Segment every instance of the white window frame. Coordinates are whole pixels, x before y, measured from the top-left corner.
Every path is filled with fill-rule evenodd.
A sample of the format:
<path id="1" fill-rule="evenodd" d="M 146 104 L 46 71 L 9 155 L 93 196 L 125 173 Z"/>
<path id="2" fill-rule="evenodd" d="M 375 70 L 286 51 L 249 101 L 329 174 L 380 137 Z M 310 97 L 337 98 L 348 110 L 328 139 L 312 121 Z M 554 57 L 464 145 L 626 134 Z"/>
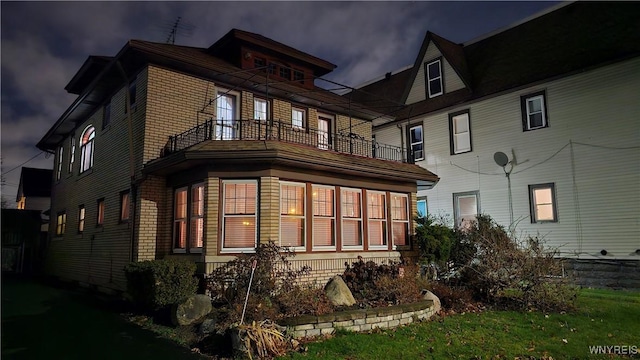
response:
<path id="1" fill-rule="evenodd" d="M 557 203 L 555 191 L 555 183 L 545 183 L 543 184 L 539 184 L 529 185 L 530 213 L 531 223 L 553 223 L 558 222 L 557 207 Z M 538 207 L 547 205 L 546 206 L 550 205 L 552 212 L 552 219 L 539 219 L 538 214 Z M 550 194 L 551 202 L 549 203 L 543 203 L 539 202 L 536 196 L 536 190 L 549 190 Z"/>
<path id="2" fill-rule="evenodd" d="M 367 204 L 366 202 L 367 210 L 367 223 L 368 237 L 367 235 L 368 248 L 374 250 L 387 250 L 389 246 L 389 234 L 388 236 L 389 225 L 387 213 L 388 209 L 388 202 L 387 197 L 385 192 L 379 191 L 367 190 L 366 193 Z M 382 195 L 383 202 L 382 206 L 383 210 L 383 218 L 372 218 L 370 208 L 373 204 L 371 203 L 372 199 L 371 195 Z M 383 231 L 382 230 L 383 242 L 385 242 L 381 245 L 371 245 L 371 230 L 372 226 L 371 222 L 381 223 Z"/>
<path id="3" fill-rule="evenodd" d="M 63 146 L 60 146 L 58 150 L 57 160 L 56 175 L 56 181 L 59 181 L 61 178 L 62 168 L 63 160 L 63 156 L 64 150 Z"/>
<path id="4" fill-rule="evenodd" d="M 221 218 L 222 216 L 222 238 L 221 242 L 222 244 L 220 252 L 226 253 L 254 252 L 258 243 L 258 229 L 259 201 L 260 192 L 259 185 L 257 180 L 222 180 L 222 198 L 223 200 Z M 225 213 L 226 205 L 226 184 L 254 184 L 256 188 L 256 197 L 255 201 L 256 207 L 253 215 L 254 219 L 254 247 L 236 248 L 229 248 L 225 247 L 225 236 L 226 238 L 225 229 L 226 219 L 233 217 L 251 217 L 251 214 L 232 214 L 228 215 Z"/>
<path id="5" fill-rule="evenodd" d="M 306 111 L 303 109 L 293 107 L 292 110 L 292 127 L 295 129 L 303 129 L 305 128 L 306 116 Z M 295 114 L 300 114 L 299 119 Z M 299 121 L 299 124 L 296 124 L 297 121 Z"/>
<path id="6" fill-rule="evenodd" d="M 280 191 L 279 204 L 280 224 L 279 245 L 282 247 L 286 246 L 282 243 L 283 235 L 282 230 L 283 232 L 282 220 L 287 218 L 292 219 L 302 219 L 303 228 L 302 235 L 302 245 L 298 246 L 287 246 L 290 249 L 298 251 L 302 251 L 306 250 L 307 243 L 306 228 L 306 211 L 307 199 L 306 184 L 296 182 L 280 181 Z M 283 213 L 282 205 L 283 187 L 285 186 L 290 186 L 300 188 L 302 188 L 302 198 L 303 202 L 302 207 L 302 214 L 295 214 Z"/>
<path id="7" fill-rule="evenodd" d="M 71 173 L 73 172 L 73 167 L 75 159 L 75 137 L 73 134 L 70 138 L 70 152 L 69 167 L 68 172 Z"/>
<path id="8" fill-rule="evenodd" d="M 408 248 L 410 245 L 410 229 L 411 231 L 410 224 L 411 217 L 410 206 L 410 200 L 408 194 L 398 193 L 390 193 L 391 220 L 392 247 L 394 250 L 398 248 Z M 396 218 L 394 208 L 394 198 L 398 197 L 406 199 L 406 206 L 405 213 L 407 217 L 406 219 Z M 396 224 L 404 224 L 406 231 L 406 235 L 405 244 L 401 245 L 397 245 L 393 236 L 394 232 L 393 229 Z"/>
<path id="9" fill-rule="evenodd" d="M 409 141 L 411 148 L 412 156 L 414 156 L 414 161 L 419 161 L 424 160 L 424 133 L 423 124 L 412 126 L 409 129 Z M 414 129 L 420 128 L 421 139 L 418 141 L 414 141 Z M 421 148 L 421 156 L 415 156 L 416 152 L 415 148 L 419 145 Z"/>
<path id="10" fill-rule="evenodd" d="M 478 191 L 469 191 L 467 192 L 453 193 L 454 219 L 456 228 L 462 228 L 462 218 L 467 216 L 470 214 L 461 214 L 460 204 L 460 199 L 467 198 L 471 198 L 471 197 L 475 198 L 476 206 L 476 212 L 474 217 L 480 214 L 480 200 Z"/>
<path id="11" fill-rule="evenodd" d="M 254 98 L 254 120 L 267 121 L 268 121 L 269 117 L 269 102 L 266 100 L 261 98 L 255 97 Z"/>
<path id="12" fill-rule="evenodd" d="M 81 156 L 80 173 L 83 173 L 89 170 L 93 167 L 93 159 L 95 151 L 95 141 L 96 133 L 94 125 L 88 125 L 82 133 L 81 138 L 81 144 L 80 148 Z"/>
<path id="13" fill-rule="evenodd" d="M 545 128 L 549 126 L 548 122 L 548 118 L 546 100 L 546 91 L 542 90 L 537 92 L 528 94 L 521 96 L 521 103 L 523 122 L 523 131 L 530 131 Z M 532 126 L 531 121 L 531 116 L 537 114 L 541 114 L 542 122 L 541 126 Z M 540 100 L 540 111 L 536 112 L 532 111 L 529 103 L 536 100 Z"/>
<path id="14" fill-rule="evenodd" d="M 333 186 L 320 185 L 316 184 L 312 184 L 312 211 L 311 215 L 312 219 L 312 251 L 327 251 L 331 250 L 335 251 L 337 242 L 337 222 L 336 213 L 337 209 L 336 200 L 336 188 Z M 332 216 L 328 216 L 316 215 L 313 210 L 313 203 L 314 199 L 313 195 L 317 189 L 327 189 L 332 190 L 333 194 L 332 203 Z M 316 218 L 320 218 L 327 219 L 331 220 L 333 225 L 333 245 L 329 246 L 317 246 L 315 240 L 315 236 L 314 225 Z"/>
<path id="15" fill-rule="evenodd" d="M 450 133 L 451 155 L 459 154 L 464 153 L 471 152 L 472 150 L 471 128 L 469 111 L 457 112 L 459 113 L 450 114 Z M 466 130 L 460 130 L 458 124 L 459 120 L 460 121 L 466 122 Z M 467 138 L 468 147 L 460 147 L 461 139 Z"/>
<path id="16" fill-rule="evenodd" d="M 236 129 L 235 127 L 239 112 L 239 94 L 227 90 L 219 89 L 216 100 L 216 124 L 214 136 L 214 140 L 234 140 L 236 136 Z M 222 99 L 227 99 L 231 99 L 231 108 L 221 108 L 223 103 Z"/>
<path id="17" fill-rule="evenodd" d="M 364 238 L 363 227 L 364 223 L 363 214 L 363 205 L 362 190 L 354 188 L 340 188 L 341 224 L 341 250 L 364 250 Z M 344 233 L 345 225 L 344 227 L 345 221 L 359 221 L 360 225 L 360 245 L 345 245 L 344 242 L 345 238 Z M 346 216 L 345 195 L 346 192 L 351 192 L 359 194 L 359 217 L 351 216 Z"/>
<path id="18" fill-rule="evenodd" d="M 429 99 L 443 94 L 444 90 L 444 86 L 442 78 L 442 63 L 440 59 L 435 60 L 430 62 L 425 65 L 426 79 L 427 79 L 426 83 L 428 95 Z M 431 92 L 431 82 L 437 81 L 440 85 L 440 92 L 434 93 Z M 438 71 L 438 76 L 431 78 L 430 75 L 429 68 L 433 65 L 437 65 Z"/>
<path id="19" fill-rule="evenodd" d="M 426 217 L 427 217 L 429 212 L 428 209 L 428 200 L 426 196 L 422 197 L 418 197 L 417 200 L 416 204 L 417 206 L 417 216 Z M 423 214 L 421 214 L 419 210 L 421 202 L 422 203 L 424 203 L 425 213 Z"/>

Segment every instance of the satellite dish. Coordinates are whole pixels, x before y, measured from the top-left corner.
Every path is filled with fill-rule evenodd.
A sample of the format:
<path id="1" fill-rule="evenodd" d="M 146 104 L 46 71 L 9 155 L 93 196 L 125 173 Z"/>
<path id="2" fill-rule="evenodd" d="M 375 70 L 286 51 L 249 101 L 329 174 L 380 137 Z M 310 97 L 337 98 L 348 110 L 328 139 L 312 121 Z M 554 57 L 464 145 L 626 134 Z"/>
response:
<path id="1" fill-rule="evenodd" d="M 509 160 L 507 155 L 505 153 L 501 152 L 498 152 L 494 153 L 494 160 L 498 166 L 504 167 L 508 164 Z"/>

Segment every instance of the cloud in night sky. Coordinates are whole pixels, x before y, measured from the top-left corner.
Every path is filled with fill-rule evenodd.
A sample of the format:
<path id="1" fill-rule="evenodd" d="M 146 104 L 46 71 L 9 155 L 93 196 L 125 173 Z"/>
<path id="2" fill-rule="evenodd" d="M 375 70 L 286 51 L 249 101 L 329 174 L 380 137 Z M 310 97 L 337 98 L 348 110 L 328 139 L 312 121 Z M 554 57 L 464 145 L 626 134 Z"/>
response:
<path id="1" fill-rule="evenodd" d="M 344 84 L 356 86 L 385 73 L 413 64 L 425 34 L 429 30 L 454 42 L 465 42 L 492 31 L 512 24 L 552 6 L 555 2 L 269 2 L 244 2 L 1 2 L 1 143 L 2 169 L 7 185 L 2 187 L 2 194 L 13 206 L 19 180 L 20 165 L 41 152 L 34 146 L 74 100 L 76 95 L 67 94 L 64 88 L 89 55 L 115 55 L 131 39 L 165 42 L 169 33 L 169 25 L 181 15 L 183 25 L 191 25 L 195 28 L 190 36 L 179 30 L 175 44 L 202 47 L 208 47 L 232 28 L 255 32 L 338 65 L 326 78 Z M 41 154 L 24 166 L 52 168 L 52 157 Z"/>

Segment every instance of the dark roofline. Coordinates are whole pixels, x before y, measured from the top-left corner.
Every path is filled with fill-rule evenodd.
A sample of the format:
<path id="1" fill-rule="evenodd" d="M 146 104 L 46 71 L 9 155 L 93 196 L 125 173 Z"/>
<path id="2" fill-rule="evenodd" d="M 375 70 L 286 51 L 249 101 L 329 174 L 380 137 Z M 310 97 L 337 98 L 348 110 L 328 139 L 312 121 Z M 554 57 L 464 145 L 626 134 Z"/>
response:
<path id="1" fill-rule="evenodd" d="M 89 55 L 83 64 L 66 86 L 64 88 L 67 92 L 78 95 L 83 89 L 87 81 L 89 81 L 105 67 L 114 58 L 109 56 L 105 56 Z"/>
<path id="2" fill-rule="evenodd" d="M 271 51 L 275 51 L 309 64 L 317 70 L 316 76 L 322 76 L 334 70 L 338 66 L 327 61 L 274 40 L 266 37 L 262 35 L 234 28 L 213 44 L 206 50 L 207 53 L 216 54 L 223 50 L 235 40 L 248 43 Z"/>

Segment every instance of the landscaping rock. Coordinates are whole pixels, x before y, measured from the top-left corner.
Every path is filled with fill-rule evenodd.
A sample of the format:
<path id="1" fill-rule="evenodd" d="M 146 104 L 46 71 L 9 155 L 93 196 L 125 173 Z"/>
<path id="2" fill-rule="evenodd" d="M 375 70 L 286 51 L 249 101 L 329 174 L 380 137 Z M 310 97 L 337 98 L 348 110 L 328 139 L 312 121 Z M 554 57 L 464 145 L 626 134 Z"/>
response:
<path id="1" fill-rule="evenodd" d="M 208 295 L 197 294 L 189 297 L 182 303 L 174 306 L 171 313 L 173 325 L 179 325 L 183 326 L 192 324 L 201 319 L 212 311 L 211 299 Z"/>
<path id="2" fill-rule="evenodd" d="M 441 303 L 439 299 L 435 294 L 428 290 L 424 289 L 422 291 L 423 299 L 426 300 L 432 300 L 433 302 L 433 307 L 434 313 L 438 313 L 441 309 Z"/>
<path id="3" fill-rule="evenodd" d="M 207 335 L 215 332 L 216 320 L 217 319 L 208 318 L 203 321 L 200 325 L 199 329 L 199 333 L 202 335 Z"/>
<path id="4" fill-rule="evenodd" d="M 330 302 L 335 306 L 350 306 L 355 304 L 356 302 L 350 290 L 344 281 L 341 276 L 337 275 L 331 278 L 325 287 L 325 293 Z"/>

